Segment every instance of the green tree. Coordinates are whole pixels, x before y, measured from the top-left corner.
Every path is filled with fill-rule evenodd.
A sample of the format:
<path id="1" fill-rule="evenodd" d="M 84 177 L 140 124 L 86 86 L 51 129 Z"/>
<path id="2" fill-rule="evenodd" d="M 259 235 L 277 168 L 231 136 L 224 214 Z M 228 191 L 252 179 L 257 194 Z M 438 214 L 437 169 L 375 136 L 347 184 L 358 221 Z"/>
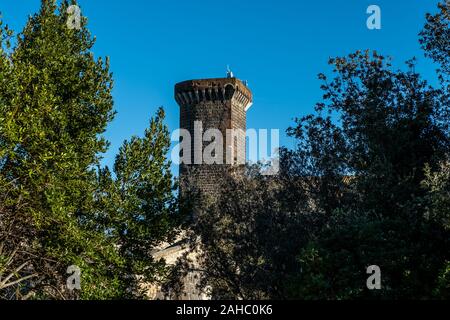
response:
<path id="1" fill-rule="evenodd" d="M 299 258 L 303 267 L 313 272 L 298 275 L 294 296 L 334 299 L 365 298 L 442 298 L 448 296 L 448 256 L 450 234 L 442 220 L 446 215 L 443 199 L 449 195 L 440 190 L 439 206 L 431 183 L 422 183 L 438 173 L 450 150 L 448 87 L 445 83 L 448 72 L 448 51 L 443 43 L 448 43 L 449 34 L 447 8 L 440 4 L 441 13 L 435 16 L 427 15 L 427 24 L 420 38 L 426 53 L 442 66 L 437 73 L 442 85 L 439 89 L 433 88 L 414 71 L 415 59 L 408 62 L 408 71 L 394 71 L 388 60 L 376 53 L 361 52 L 330 60 L 335 74 L 330 82 L 322 73 L 324 101 L 316 106 L 317 115 L 300 118 L 296 127 L 290 130 L 290 134 L 298 139 L 300 148 L 293 153 L 295 166 L 293 172 L 306 173 L 296 170 L 302 162 L 309 164 L 308 174 L 318 175 L 322 186 L 316 194 L 322 194 L 321 190 L 333 190 L 334 197 L 318 197 L 315 202 L 325 215 L 323 227 Z M 373 264 L 380 265 L 383 276 L 383 291 L 370 291 L 365 288 L 366 267 Z M 349 179 L 337 185 L 342 192 L 335 192 L 335 176 L 349 175 Z M 321 287 L 311 285 L 320 278 Z M 429 219 L 430 214 L 441 219 Z"/>
<path id="2" fill-rule="evenodd" d="M 427 205 L 428 205 L 425 212 L 425 217 L 434 223 L 441 225 L 448 231 L 450 228 L 450 162 L 448 159 L 441 162 L 439 170 L 432 172 L 431 168 L 427 167 L 426 170 L 426 178 L 423 183 L 424 187 L 428 190 Z M 450 297 L 450 262 L 448 259 L 441 270 L 435 292 L 435 296 L 447 299 Z"/>
<path id="3" fill-rule="evenodd" d="M 214 299 L 285 299 L 289 297 L 286 282 L 287 277 L 300 268 L 295 252 L 307 243 L 309 234 L 314 228 L 316 218 L 311 213 L 311 208 L 306 190 L 298 186 L 304 182 L 297 180 L 286 180 L 282 177 L 261 175 L 262 165 L 256 165 L 240 170 L 223 168 L 223 179 L 217 181 L 220 192 L 208 195 L 190 189 L 187 182 L 182 180 L 184 194 L 194 199 L 195 217 L 190 227 L 189 238 L 190 251 L 181 259 L 174 273 L 175 281 L 171 282 L 170 290 L 184 291 L 182 279 L 188 274 L 194 272 L 201 278 L 198 284 L 200 290 L 205 290 Z M 189 176 L 194 178 L 197 173 L 194 169 Z"/>
<path id="4" fill-rule="evenodd" d="M 95 59 L 90 51 L 93 41 L 86 28 L 86 19 L 82 20 L 81 30 L 66 28 L 68 2 L 64 1 L 59 9 L 61 13 L 56 15 L 57 5 L 52 1 L 43 1 L 39 13 L 30 18 L 23 31 L 17 38 L 17 44 L 8 59 L 10 71 L 5 75 L 12 85 L 11 94 L 3 96 L 5 103 L 1 113 L 0 135 L 4 144 L 2 152 L 2 174 L 11 185 L 9 206 L 20 200 L 23 204 L 20 211 L 25 217 L 19 219 L 27 224 L 33 238 L 28 249 L 30 255 L 47 262 L 33 265 L 40 277 L 34 284 L 44 289 L 45 295 L 63 298 L 66 294 L 63 285 L 68 265 L 77 265 L 83 270 L 84 294 L 87 298 L 91 296 L 107 297 L 114 293 L 114 283 L 108 273 L 109 258 L 113 259 L 114 251 L 108 244 L 101 230 L 91 230 L 88 225 L 92 213 L 95 172 L 93 167 L 99 160 L 98 154 L 106 150 L 107 142 L 99 136 L 113 116 L 113 104 L 111 94 L 112 82 L 107 63 Z"/>
<path id="5" fill-rule="evenodd" d="M 108 168 L 101 170 L 100 177 L 102 187 L 99 194 L 100 205 L 98 210 L 106 212 L 106 226 L 113 243 L 118 246 L 123 263 L 120 273 L 121 280 L 127 285 L 127 292 L 133 297 L 144 297 L 144 292 L 141 283 L 162 282 L 165 278 L 167 271 L 164 261 L 154 261 L 151 252 L 163 242 L 170 242 L 174 240 L 177 234 L 177 227 L 182 221 L 183 216 L 180 212 L 178 198 L 173 194 L 178 186 L 174 183 L 170 168 L 171 164 L 167 157 L 170 146 L 170 136 L 167 128 L 163 122 L 165 115 L 161 107 L 155 117 L 150 121 L 150 125 L 143 138 L 134 137 L 129 141 L 125 141 L 120 149 L 115 161 L 114 170 L 116 178 L 112 178 Z"/>
<path id="6" fill-rule="evenodd" d="M 166 155 L 169 143 L 168 132 L 162 123 L 164 116 L 161 109 L 143 138 L 134 138 L 122 147 L 116 161 L 115 172 L 117 177 L 112 178 L 109 169 L 99 166 L 101 154 L 107 150 L 108 144 L 102 135 L 114 115 L 112 92 L 113 83 L 108 60 L 95 59 L 92 50 L 94 40 L 87 28 L 87 19 L 82 16 L 80 28 L 69 28 L 67 8 L 76 1 L 62 1 L 59 6 L 53 0 L 43 0 L 39 12 L 30 17 L 23 31 L 16 38 L 16 44 L 12 49 L 6 45 L 10 31 L 6 28 L 1 28 L 0 111 L 0 254 L 0 293 L 3 298 L 62 298 L 103 299 L 126 297 L 143 297 L 137 290 L 137 281 L 151 281 L 165 274 L 164 262 L 154 262 L 150 255 L 152 247 L 172 236 L 176 207 L 172 180 Z M 70 292 L 66 286 L 66 269 L 74 264 L 81 269 L 81 291 Z"/>
<path id="7" fill-rule="evenodd" d="M 250 299 L 273 298 L 318 299 L 427 299 L 448 297 L 450 234 L 448 228 L 448 170 L 444 168 L 450 152 L 449 88 L 447 84 L 449 35 L 447 9 L 441 4 L 441 14 L 427 16 L 427 24 L 420 38 L 427 54 L 442 66 L 437 74 L 441 82 L 441 88 L 432 88 L 415 70 L 415 59 L 408 61 L 406 70 L 394 70 L 389 60 L 376 52 L 358 51 L 347 56 L 330 59 L 333 72 L 331 78 L 321 73 L 323 100 L 315 107 L 316 113 L 298 119 L 295 126 L 287 131 L 297 141 L 294 150 L 281 149 L 280 176 L 268 178 L 253 174 L 246 178 L 227 177 L 217 200 L 205 201 L 194 227 L 193 245 L 199 239 L 201 251 L 199 259 L 203 287 L 209 286 L 214 297 Z M 382 273 L 382 290 L 369 290 L 366 286 L 367 266 L 378 265 Z"/>
<path id="8" fill-rule="evenodd" d="M 419 41 L 425 51 L 426 55 L 432 59 L 440 65 L 440 72 L 444 73 L 447 77 L 447 82 L 450 74 L 450 30 L 449 32 L 450 24 L 450 8 L 447 0 L 443 0 L 438 3 L 438 12 L 434 14 L 428 13 L 426 16 L 426 23 L 420 35 Z"/>

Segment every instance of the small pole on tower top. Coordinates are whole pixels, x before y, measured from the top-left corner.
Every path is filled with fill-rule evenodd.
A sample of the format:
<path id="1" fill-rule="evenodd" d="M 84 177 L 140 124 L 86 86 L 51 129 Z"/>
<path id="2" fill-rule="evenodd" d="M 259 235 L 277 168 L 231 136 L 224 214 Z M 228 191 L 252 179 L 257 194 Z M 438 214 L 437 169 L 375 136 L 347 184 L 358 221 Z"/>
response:
<path id="1" fill-rule="evenodd" d="M 227 78 L 232 78 L 234 77 L 233 73 L 230 68 L 228 64 L 227 67 Z"/>

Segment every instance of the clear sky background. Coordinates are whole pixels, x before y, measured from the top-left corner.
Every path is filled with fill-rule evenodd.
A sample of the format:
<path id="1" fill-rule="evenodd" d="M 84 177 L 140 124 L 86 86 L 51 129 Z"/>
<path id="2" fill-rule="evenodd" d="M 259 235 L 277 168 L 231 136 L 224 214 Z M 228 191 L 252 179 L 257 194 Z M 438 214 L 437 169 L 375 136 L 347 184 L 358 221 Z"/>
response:
<path id="1" fill-rule="evenodd" d="M 93 52 L 98 56 L 110 56 L 115 83 L 114 96 L 117 115 L 105 134 L 112 145 L 103 162 L 111 166 L 122 141 L 134 135 L 142 135 L 150 118 L 159 106 L 165 106 L 170 131 L 179 127 L 179 109 L 173 98 L 173 87 L 177 82 L 197 78 L 223 77 L 226 73 L 226 66 L 230 65 L 236 77 L 247 80 L 254 95 L 254 104 L 248 113 L 247 128 L 281 129 L 281 145 L 293 145 L 283 132 L 293 123 L 293 118 L 311 113 L 316 102 L 320 101 L 322 95 L 317 77 L 318 72 L 328 73 L 330 69 L 327 64 L 328 57 L 345 55 L 359 49 L 374 49 L 385 55 L 393 56 L 395 67 L 403 68 L 405 60 L 415 56 L 419 59 L 417 70 L 432 79 L 434 67 L 424 57 L 419 45 L 417 36 L 424 24 L 426 12 L 435 12 L 437 0 L 231 0 L 225 1 L 195 0 L 79 0 L 83 14 L 89 18 L 89 29 L 98 38 Z M 23 27 L 29 14 L 37 12 L 40 0 L 0 0 L 0 9 L 6 22 L 18 32 Z M 366 26 L 366 8 L 372 4 L 380 5 L 382 12 L 382 30 L 368 30 Z"/>

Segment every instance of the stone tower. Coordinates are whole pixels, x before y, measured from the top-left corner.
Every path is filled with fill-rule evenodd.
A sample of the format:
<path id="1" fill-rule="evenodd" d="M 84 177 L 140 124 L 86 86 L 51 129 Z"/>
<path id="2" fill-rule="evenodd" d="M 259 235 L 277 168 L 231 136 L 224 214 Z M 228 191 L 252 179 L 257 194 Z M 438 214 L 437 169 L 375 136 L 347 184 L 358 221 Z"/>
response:
<path id="1" fill-rule="evenodd" d="M 245 84 L 236 78 L 229 71 L 228 78 L 193 80 L 185 81 L 175 85 L 175 98 L 180 107 L 180 129 L 185 129 L 191 138 L 187 150 L 188 156 L 183 155 L 188 163 L 180 163 L 180 177 L 182 181 L 186 177 L 190 187 L 209 194 L 216 194 L 218 183 L 224 173 L 223 168 L 231 167 L 239 171 L 239 164 L 244 164 L 246 157 L 245 133 L 246 127 L 246 112 L 252 105 L 252 94 Z M 148 292 L 149 298 L 153 299 L 202 300 L 211 298 L 206 291 L 197 289 L 200 277 L 200 271 L 192 271 L 183 279 L 185 290 L 181 296 L 165 295 L 157 285 L 151 285 L 144 287 Z M 198 251 L 192 249 L 183 234 L 173 243 L 163 245 L 152 253 L 155 260 L 164 258 L 170 266 L 175 264 L 178 258 L 190 251 L 188 258 L 196 265 L 198 261 Z M 210 129 L 215 129 L 223 138 L 223 143 L 219 145 L 222 150 L 217 158 L 222 158 L 222 163 L 205 163 L 204 159 L 196 159 L 214 140 L 202 135 Z M 227 131 L 232 129 L 241 130 L 245 135 L 236 135 L 227 140 Z M 200 141 L 195 144 L 196 127 L 201 121 L 201 127 L 197 127 L 197 135 L 200 135 Z M 180 193 L 183 194 L 183 182 Z M 229 156 L 227 160 L 227 149 Z"/>
<path id="2" fill-rule="evenodd" d="M 245 135 L 246 125 L 246 113 L 252 104 L 252 94 L 246 85 L 229 72 L 228 77 L 224 78 L 193 80 L 185 81 L 175 85 L 175 98 L 180 107 L 180 128 L 188 131 L 191 137 L 190 150 L 183 150 L 189 154 L 182 154 L 188 161 L 180 164 L 180 176 L 182 180 L 188 176 L 190 172 L 195 172 L 195 177 L 189 184 L 202 192 L 215 193 L 218 180 L 223 173 L 222 166 L 236 166 L 245 163 L 246 153 Z M 220 152 L 215 155 L 217 161 L 211 162 L 202 157 L 205 148 L 213 143 L 217 143 Z M 221 134 L 224 140 L 220 141 L 208 135 L 208 129 L 217 129 Z"/>

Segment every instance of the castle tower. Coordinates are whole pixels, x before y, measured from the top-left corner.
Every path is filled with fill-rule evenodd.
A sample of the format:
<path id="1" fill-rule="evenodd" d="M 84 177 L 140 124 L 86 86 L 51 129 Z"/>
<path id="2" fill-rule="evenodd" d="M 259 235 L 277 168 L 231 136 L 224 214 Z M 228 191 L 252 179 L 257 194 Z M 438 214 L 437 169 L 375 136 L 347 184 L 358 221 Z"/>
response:
<path id="1" fill-rule="evenodd" d="M 217 183 L 223 173 L 222 168 L 239 166 L 245 163 L 246 155 L 245 133 L 246 127 L 246 113 L 252 104 L 252 93 L 243 82 L 233 76 L 230 70 L 227 78 L 193 80 L 185 81 L 175 85 L 175 98 L 180 107 L 180 128 L 188 131 L 191 137 L 190 150 L 183 150 L 189 154 L 180 154 L 181 157 L 188 160 L 180 165 L 180 177 L 182 181 L 193 171 L 196 178 L 190 181 L 190 186 L 195 188 L 202 192 L 212 193 L 216 191 Z M 220 148 L 218 154 L 213 153 L 217 161 L 212 162 L 203 156 L 205 149 L 212 146 L 212 142 L 217 144 Z M 209 128 L 221 133 L 223 140 L 219 141 L 208 133 Z M 181 142 L 186 137 L 180 137 Z"/>

